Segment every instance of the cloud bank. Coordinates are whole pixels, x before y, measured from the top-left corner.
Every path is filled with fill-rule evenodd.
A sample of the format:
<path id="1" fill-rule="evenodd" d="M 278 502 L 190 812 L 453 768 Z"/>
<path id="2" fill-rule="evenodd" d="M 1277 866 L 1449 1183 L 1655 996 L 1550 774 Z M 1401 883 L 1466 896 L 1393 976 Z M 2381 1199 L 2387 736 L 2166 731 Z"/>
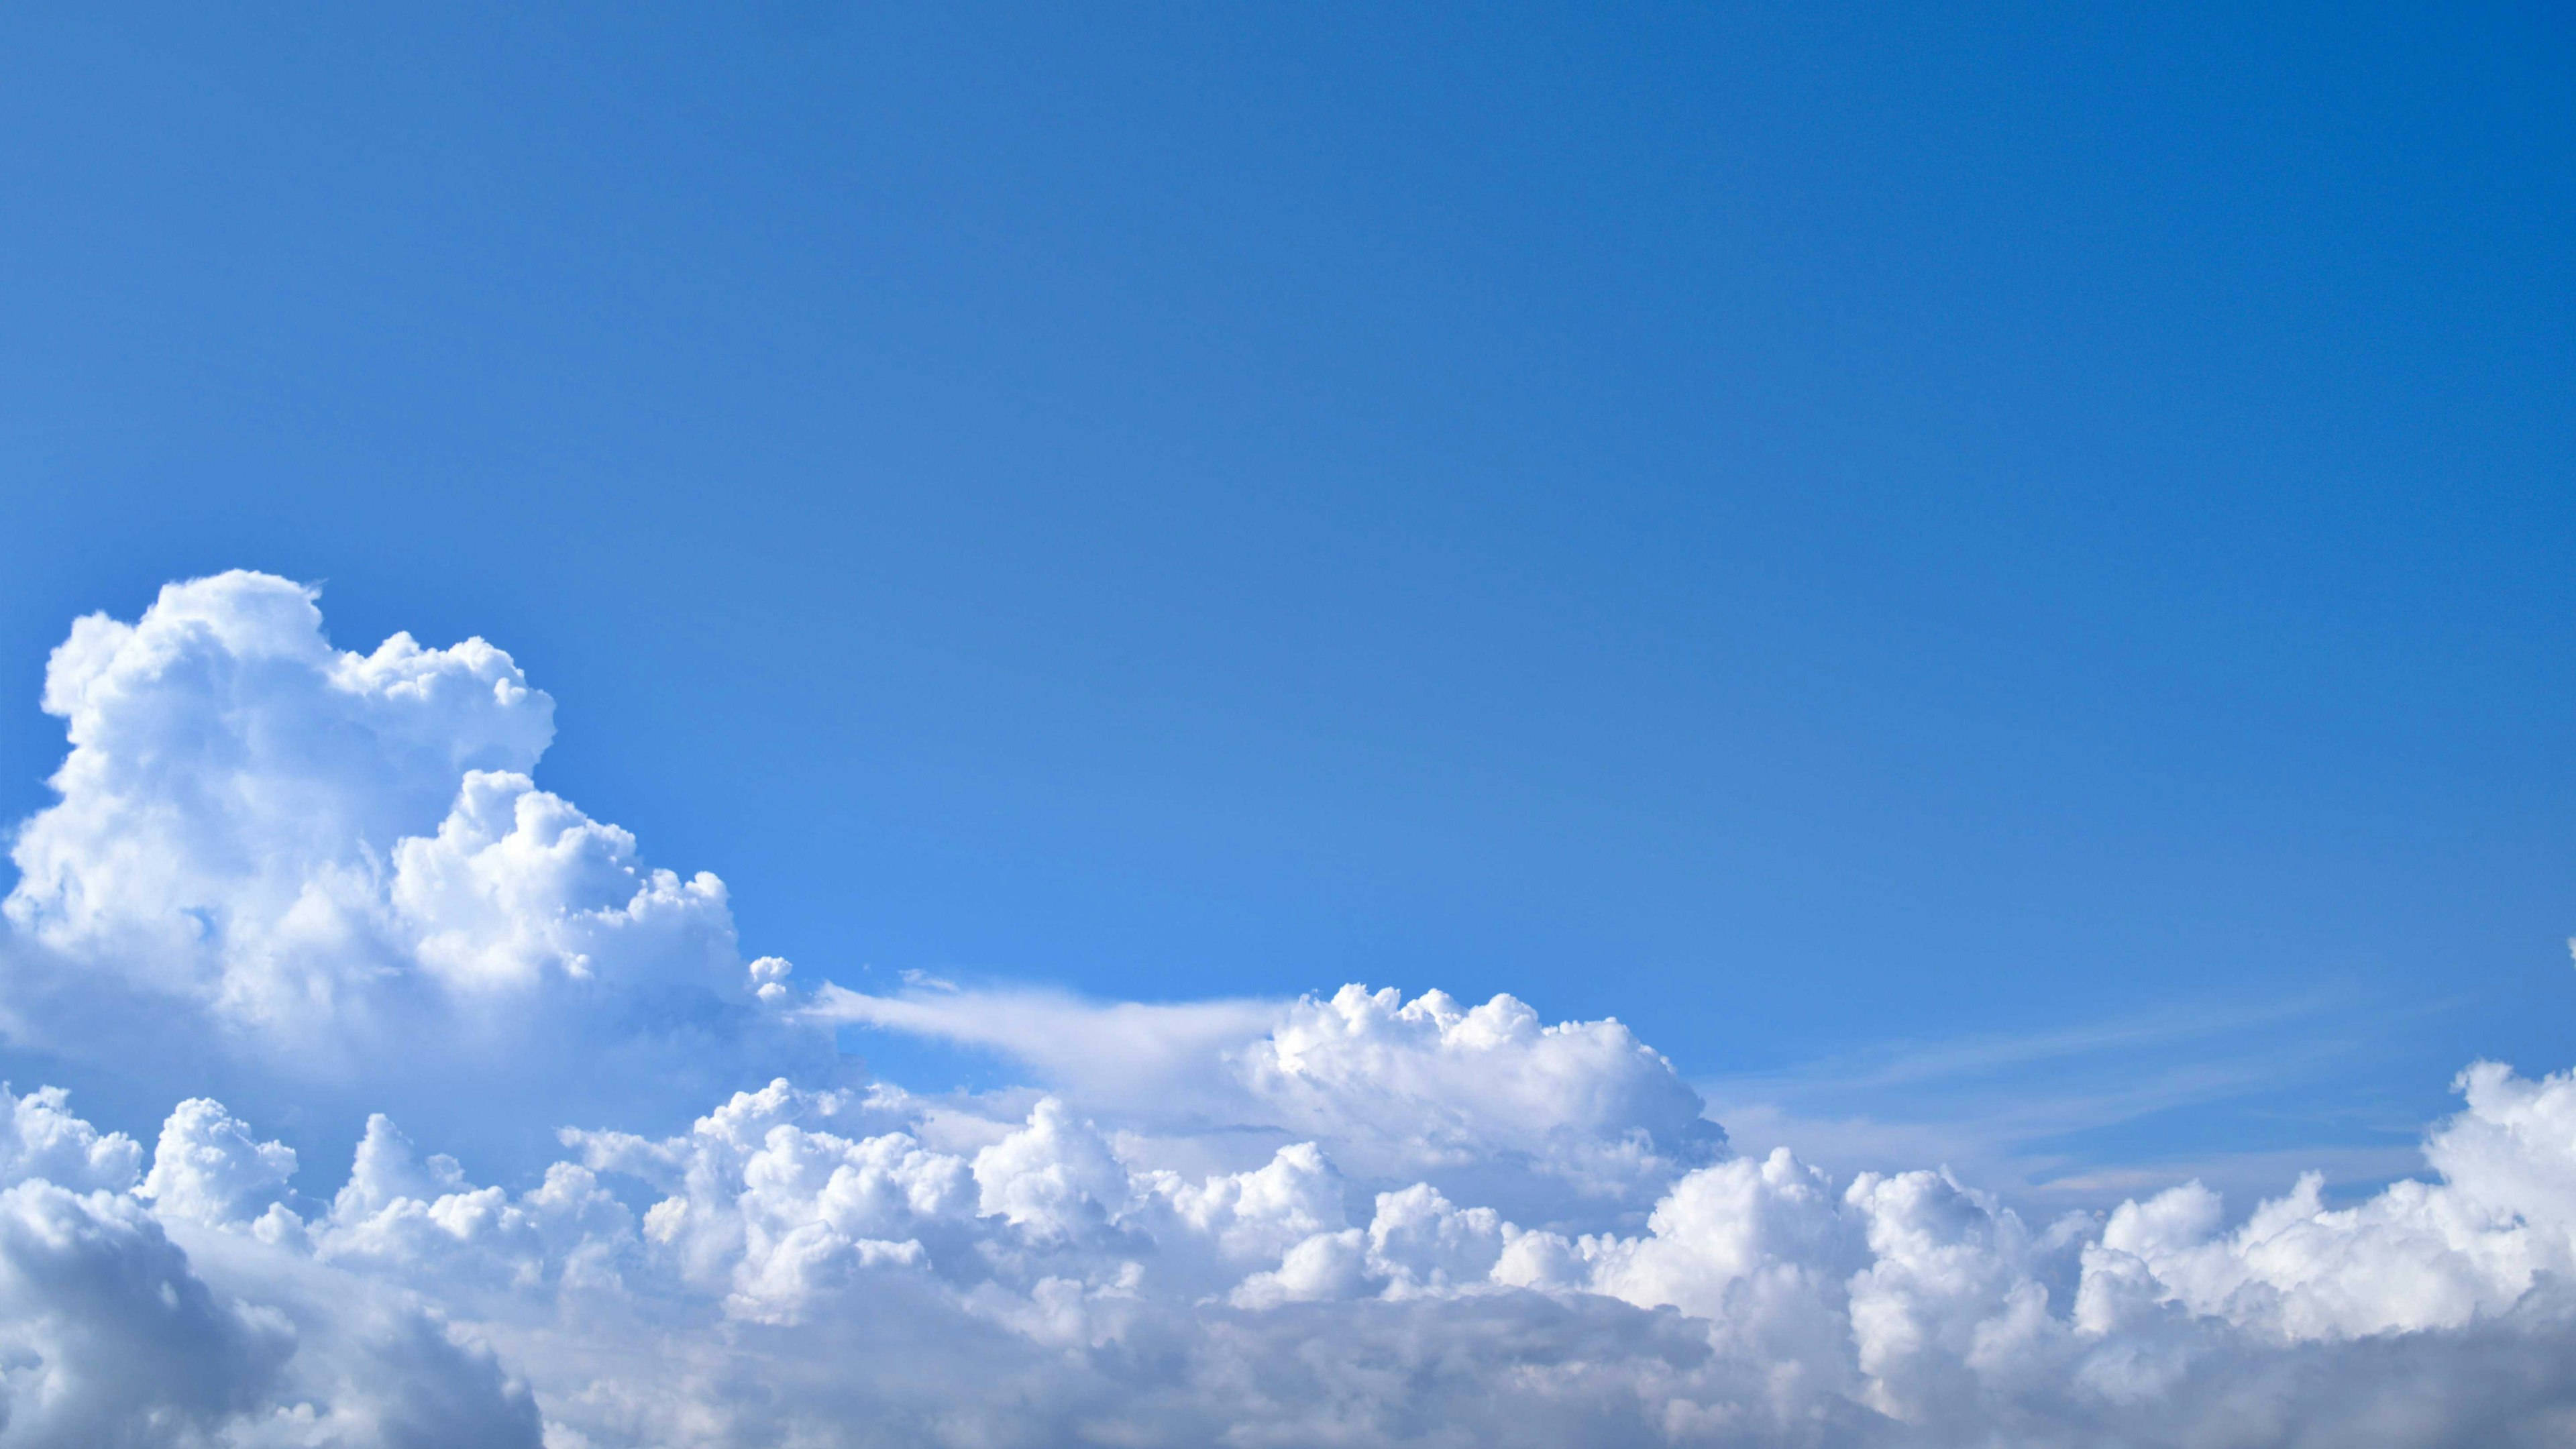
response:
<path id="1" fill-rule="evenodd" d="M 2238 1216 L 2196 1183 L 2095 1215 L 2034 1222 L 1941 1171 L 1831 1177 L 1784 1150 L 1737 1156 L 1667 1061 L 1618 1021 L 1552 1023 L 1508 995 L 1477 1005 L 1355 985 L 1297 1000 L 1153 1005 L 938 987 L 860 994 L 740 952 L 721 881 L 646 867 L 633 838 L 533 784 L 552 706 L 493 645 L 333 650 L 310 589 L 255 574 L 175 584 L 135 623 L 82 619 L 50 664 L 43 706 L 69 727 L 58 802 L 19 829 L 0 985 L 12 1045 L 159 1073 L 177 1101 L 152 1146 L 91 1126 L 60 1089 L 0 1093 L 0 1446 L 1463 1445 L 2541 1445 L 2576 1439 L 2576 1078 L 2470 1067 L 2461 1111 L 2426 1137 L 2426 1177 L 2332 1209 L 2312 1176 Z M 929 1097 L 845 1073 L 830 1036 L 853 1024 L 975 1045 L 1023 1063 L 1027 1088 Z M 379 1105 L 348 1163 L 311 1163 L 187 1081 L 212 1073 L 343 1106 Z M 552 1147 L 514 1183 L 478 1183 L 447 1152 L 542 1128 Z M 416 1142 L 405 1121 L 470 1080 L 479 1110 Z"/>

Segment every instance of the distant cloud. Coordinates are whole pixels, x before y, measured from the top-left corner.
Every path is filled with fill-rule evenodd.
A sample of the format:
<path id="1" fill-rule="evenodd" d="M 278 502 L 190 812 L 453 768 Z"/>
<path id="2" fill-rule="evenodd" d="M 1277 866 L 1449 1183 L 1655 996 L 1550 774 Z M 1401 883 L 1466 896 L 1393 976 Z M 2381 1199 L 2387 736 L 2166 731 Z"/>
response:
<path id="1" fill-rule="evenodd" d="M 2025 1205 L 2108 1208 L 2125 1195 L 2199 1178 L 2263 1192 L 2309 1167 L 2324 1168 L 2343 1187 L 2374 1186 L 2418 1167 L 2417 1121 L 2354 1124 L 2335 1147 L 2253 1147 L 2181 1157 L 2142 1154 L 2122 1140 L 2128 1129 L 2178 1111 L 2223 1109 L 2314 1079 L 2383 1044 L 2390 1033 L 2415 1023 L 2346 997 L 2324 995 L 2263 1003 L 2200 1002 L 2086 1027 L 1903 1043 L 1696 1083 L 1740 1144 L 1754 1149 L 1787 1144 L 1843 1173 L 1938 1162 Z"/>
<path id="2" fill-rule="evenodd" d="M 1673 1067 L 1620 1022 L 1548 1023 L 1527 1003 L 1353 987 L 1293 1000 L 1140 1004 L 913 979 L 895 994 L 862 994 L 739 952 L 722 882 L 647 868 L 633 838 L 532 783 L 552 708 L 491 645 L 334 652 L 309 589 L 254 574 L 174 585 L 137 624 L 83 619 L 49 671 L 46 702 L 73 736 L 55 804 L 20 832 L 1 987 L 16 1038 L 118 1053 L 181 1096 L 152 1146 L 92 1127 L 59 1090 L 0 1096 L 0 1446 L 698 1446 L 800 1444 L 2264 1445 L 2558 1442 L 2576 1411 L 2576 1078 L 2470 1067 L 2463 1109 L 2424 1140 L 2429 1174 L 2338 1210 L 2305 1178 L 2238 1219 L 2196 1183 L 2092 1213 L 2030 1219 L 1947 1171 L 1825 1172 L 1786 1147 L 1734 1156 Z M 471 1091 L 513 1129 L 569 1122 L 553 1160 L 512 1186 L 482 1183 L 391 1114 L 372 1117 L 343 1181 L 183 1082 L 210 1060 L 281 1090 L 399 1106 Z M 1011 1057 L 1029 1086 L 931 1097 L 842 1077 L 827 1049 L 835 1030 L 911 1033 Z M 1993 1055 L 1940 1049 L 1854 1069 L 1921 1086 L 1977 1075 Z M 694 1090 L 702 1116 L 674 1131 L 651 1106 Z M 778 1080 L 737 1092 L 702 1084 L 774 1060 Z"/>

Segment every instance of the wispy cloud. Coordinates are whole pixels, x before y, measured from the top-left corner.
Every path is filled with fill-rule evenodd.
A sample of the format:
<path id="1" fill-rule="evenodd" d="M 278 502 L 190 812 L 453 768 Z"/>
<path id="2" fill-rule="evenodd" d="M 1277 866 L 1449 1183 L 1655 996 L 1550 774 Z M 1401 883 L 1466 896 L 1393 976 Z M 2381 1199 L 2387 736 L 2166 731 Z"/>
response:
<path id="1" fill-rule="evenodd" d="M 2283 1170 L 2318 1169 L 2339 1185 L 2379 1181 L 2420 1167 L 2414 1122 L 2323 1121 L 2271 1111 L 2272 1130 L 2307 1140 L 2231 1151 L 2157 1140 L 2155 1121 L 2201 1110 L 2249 1120 L 2267 1115 L 2261 1104 L 2327 1074 L 2387 1034 L 2398 1015 L 2341 993 L 2319 992 L 2281 1001 L 2174 1004 L 2143 1015 L 2036 1032 L 1897 1042 L 1827 1056 L 1782 1070 L 1711 1078 L 1696 1084 L 1740 1147 L 1750 1151 L 1793 1142 L 1802 1154 L 1844 1172 L 1940 1161 L 1971 1178 L 2032 1201 L 2088 1206 L 2197 1177 L 2219 1188 L 2276 1189 Z"/>
<path id="2" fill-rule="evenodd" d="M 1075 1089 L 1091 1100 L 1126 1102 L 1192 1076 L 1191 1067 L 1232 1044 L 1261 1036 L 1285 1015 L 1287 1003 L 1255 999 L 1223 999 L 1176 1003 L 1099 1002 L 1059 991 L 1023 988 L 974 989 L 923 976 L 892 995 L 872 995 L 826 983 L 799 1015 L 809 1023 L 893 1031 L 1001 1053 L 1030 1068 L 1044 1085 Z"/>

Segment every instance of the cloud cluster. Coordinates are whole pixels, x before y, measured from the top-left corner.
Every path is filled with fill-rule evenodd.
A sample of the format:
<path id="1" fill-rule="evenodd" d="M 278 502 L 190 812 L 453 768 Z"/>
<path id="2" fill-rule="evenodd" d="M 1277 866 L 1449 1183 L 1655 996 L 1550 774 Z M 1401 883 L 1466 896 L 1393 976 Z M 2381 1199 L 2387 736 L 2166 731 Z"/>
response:
<path id="1" fill-rule="evenodd" d="M 138 1144 L 72 1117 L 58 1091 L 19 1096 L 0 1091 L 9 1119 L 0 1166 L 0 1444 L 37 1446 L 222 1444 L 248 1446 L 538 1445 L 543 1440 L 533 1397 L 489 1352 L 410 1287 L 335 1272 L 313 1254 L 302 1220 L 272 1196 L 295 1163 L 276 1143 L 258 1143 L 215 1104 L 191 1100 L 171 1116 L 145 1178 Z"/>
<path id="2" fill-rule="evenodd" d="M 49 660 L 42 707 L 66 722 L 71 750 L 50 782 L 60 799 L 22 824 L 10 852 L 20 876 L 1 907 L 12 937 L 0 954 L 1 1016 L 14 1039 L 126 1062 L 243 1062 L 311 1084 L 368 1082 L 407 1101 L 434 1100 L 460 1075 L 498 1091 L 547 1091 L 575 1103 L 706 1094 L 771 1068 L 829 1061 L 810 1031 L 788 1030 L 761 995 L 785 963 L 742 961 L 722 881 L 646 867 L 631 835 L 536 787 L 528 773 L 551 738 L 553 704 L 503 651 L 479 639 L 432 650 L 399 633 L 365 656 L 330 646 L 312 589 L 270 576 L 239 572 L 167 586 L 137 623 L 83 617 Z"/>
<path id="3" fill-rule="evenodd" d="M 1342 1171 L 1395 1187 L 1419 1180 L 1544 1221 L 1624 1209 L 1639 1218 L 1674 1175 L 1723 1155 L 1724 1134 L 1666 1060 L 1616 1020 L 1546 1024 L 1530 1006 L 1505 994 L 1471 1009 L 1436 989 L 1408 1001 L 1396 990 L 1347 985 L 1329 997 L 1288 1001 L 1102 1005 L 1028 991 L 965 991 L 933 982 L 889 998 L 823 985 L 798 1018 L 825 1024 L 855 1023 L 992 1048 L 1025 1063 L 1065 1099 L 1118 1122 L 1132 1140 L 1154 1139 L 1180 1163 L 1214 1163 L 1303 1141 L 1323 1147 Z"/>
<path id="4" fill-rule="evenodd" d="M 136 1143 L 87 1129 L 50 1093 L 15 1099 L 0 1218 L 0 1306 L 10 1413 L 0 1443 L 709 1445 L 798 1444 L 2394 1444 L 2560 1442 L 2576 1421 L 2576 1304 L 2568 1295 L 2576 1078 L 2469 1075 L 2467 1108 L 2430 1139 L 2438 1174 L 2341 1211 L 2320 1206 L 2311 1180 L 2230 1228 L 2198 1187 L 2040 1227 L 1936 1172 L 1831 1181 L 1782 1150 L 1680 1173 L 1636 1233 L 1534 1229 L 1422 1183 L 1363 1193 L 1315 1143 L 1288 1145 L 1254 1168 L 1195 1176 L 1151 1165 L 1051 1095 L 1014 1119 L 877 1088 L 740 1092 L 675 1137 L 567 1130 L 564 1156 L 523 1192 L 477 1184 L 376 1117 L 334 1196 L 298 1197 L 291 1155 L 204 1100 L 174 1111 L 144 1173 Z"/>
<path id="5" fill-rule="evenodd" d="M 10 1446 L 1459 1445 L 2541 1445 L 2576 1438 L 2576 1078 L 2472 1067 L 2462 1110 L 2426 1138 L 2427 1177 L 2333 1208 L 2311 1177 L 2238 1219 L 2196 1183 L 2096 1215 L 2034 1222 L 1941 1171 L 1832 1177 L 1785 1150 L 1736 1156 L 1666 1061 L 1617 1021 L 1547 1023 L 1526 1003 L 1352 987 L 1300 1000 L 1151 1005 L 939 986 L 862 995 L 738 954 L 721 883 L 644 868 L 631 838 L 530 783 L 551 708 L 490 645 L 332 651 L 308 590 L 255 575 L 176 585 L 136 625 L 85 619 L 53 661 L 45 704 L 72 727 L 59 802 L 18 836 L 5 997 L 13 1033 L 108 1030 L 116 1003 L 149 1002 L 175 1062 L 277 1056 L 282 1081 L 391 1104 L 442 1073 L 498 1074 L 488 1111 L 560 1131 L 545 1161 L 498 1185 L 412 1140 L 400 1114 L 371 1116 L 346 1168 L 310 1163 L 217 1100 L 185 1093 L 150 1147 L 82 1121 L 60 1090 L 0 1095 L 0 1449 Z M 926 1097 L 809 1065 L 849 1025 L 971 1043 L 1022 1063 L 1027 1087 Z M 704 1091 L 694 1121 L 661 1120 L 635 1084 L 696 1062 L 717 1076 L 770 1060 L 767 1085 Z M 628 1094 L 560 1094 L 586 1072 Z M 473 1132 L 421 1139 L 474 1154 Z"/>

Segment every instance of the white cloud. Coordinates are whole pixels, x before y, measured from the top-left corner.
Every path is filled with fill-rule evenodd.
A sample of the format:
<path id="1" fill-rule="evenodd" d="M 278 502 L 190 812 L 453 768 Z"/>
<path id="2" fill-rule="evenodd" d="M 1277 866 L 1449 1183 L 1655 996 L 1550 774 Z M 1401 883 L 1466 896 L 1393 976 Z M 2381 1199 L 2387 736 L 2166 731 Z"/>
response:
<path id="1" fill-rule="evenodd" d="M 246 1221 L 285 1199 L 285 1190 L 297 1167 L 296 1153 L 279 1142 L 256 1142 L 248 1126 L 211 1099 L 197 1098 L 181 1102 L 167 1120 L 155 1150 L 152 1170 L 135 1191 L 152 1201 L 162 1217 L 215 1225 Z"/>
<path id="2" fill-rule="evenodd" d="M 870 995 L 825 983 L 800 1015 L 821 1025 L 854 1025 L 907 1033 L 1000 1052 L 1036 1070 L 1052 1086 L 1125 1109 L 1207 1112 L 1219 1105 L 1195 1099 L 1174 1103 L 1167 1094 L 1201 1072 L 1211 1054 L 1261 1035 L 1286 1015 L 1285 1004 L 1251 999 L 1174 1004 L 1093 1003 L 1058 992 L 1027 990 L 967 990 L 924 976 L 899 995 Z"/>
<path id="3" fill-rule="evenodd" d="M 738 951 L 722 884 L 650 868 L 627 834 L 539 788 L 550 707 L 503 653 L 479 642 L 426 651 L 400 638 L 369 656 L 338 653 L 307 589 L 244 574 L 173 587 L 134 625 L 84 620 L 48 676 L 47 706 L 71 727 L 60 800 L 18 836 L 4 999 L 20 1041 L 47 1039 L 171 1080 L 177 1101 L 146 1162 L 57 1091 L 0 1092 L 0 1445 L 2478 1445 L 2565 1442 L 2576 1434 L 2576 1076 L 2462 1075 L 2463 1109 L 2426 1140 L 2430 1175 L 2330 1208 L 2312 1178 L 2236 1217 L 2197 1183 L 2125 1203 L 2107 1215 L 2031 1222 L 1946 1171 L 1825 1172 L 1787 1149 L 1729 1157 L 1698 1096 L 1617 1021 L 1550 1023 L 1510 996 L 1480 1004 L 1353 986 L 1296 1001 L 1131 1004 L 917 983 L 891 996 L 792 986 L 787 963 Z M 910 1032 L 1002 1052 L 1027 1068 L 1029 1088 L 924 1098 L 816 1065 L 835 1026 Z M 268 1139 L 187 1080 L 218 1060 L 276 1092 L 400 1110 L 368 1119 L 345 1176 Z M 488 1183 L 430 1147 L 490 1153 L 455 1122 L 526 1135 L 572 1122 L 550 1157 Z M 774 1064 L 777 1080 L 727 1090 L 748 1066 Z"/>
<path id="4" fill-rule="evenodd" d="M 22 875 L 4 903 L 12 939 L 0 953 L 7 1023 L 16 1043 L 185 1078 L 214 1064 L 251 1065 L 249 1075 L 373 1093 L 375 1104 L 438 1112 L 461 1076 L 486 1095 L 550 1091 L 567 1102 L 684 1102 L 779 1066 L 828 1071 L 829 1041 L 788 1021 L 784 961 L 741 959 L 723 882 L 645 866 L 632 836 L 536 786 L 528 774 L 552 736 L 552 703 L 503 651 L 479 639 L 430 650 L 399 634 L 365 656 L 331 647 L 311 588 L 237 571 L 168 587 L 136 623 L 84 617 L 49 662 L 43 706 L 66 723 L 72 748 L 51 782 L 60 800 L 23 823 L 11 853 Z"/>
<path id="5" fill-rule="evenodd" d="M 529 687 L 508 655 L 479 640 L 431 651 L 398 634 L 371 655 L 336 652 L 324 640 L 313 591 L 265 576 L 237 572 L 168 587 L 137 624 L 87 616 L 48 662 L 43 705 L 66 722 L 73 748 L 51 782 L 62 799 L 24 824 L 11 853 L 22 875 L 5 908 L 21 933 L 91 967 L 125 974 L 138 989 L 189 1001 L 242 1026 L 296 1029 L 354 1007 L 349 991 L 387 963 L 391 926 L 379 910 L 387 867 L 401 839 L 433 829 L 468 769 L 527 770 L 551 738 L 552 700 Z"/>
<path id="6" fill-rule="evenodd" d="M 1205 1163 L 1193 1149 L 1214 1140 L 1235 1142 L 1230 1160 L 1302 1140 L 1320 1144 L 1340 1169 L 1375 1187 L 1425 1181 L 1544 1220 L 1644 1209 L 1677 1174 L 1722 1154 L 1724 1135 L 1668 1062 L 1617 1021 L 1544 1024 L 1532 1008 L 1505 994 L 1471 1009 L 1435 989 L 1407 1001 L 1397 990 L 1348 985 L 1328 997 L 1157 1005 L 1092 1003 L 1054 993 L 962 990 L 943 984 L 880 997 L 828 986 L 817 992 L 806 1019 L 918 1034 L 995 1049 L 1022 1062 L 1071 1103 L 1117 1120 L 1147 1158 L 1156 1139 L 1175 1162 Z"/>
<path id="7" fill-rule="evenodd" d="M 138 1179 L 133 1144 L 71 1117 L 59 1092 L 14 1098 L 19 1144 L 41 1143 L 0 1165 L 0 1446 L 402 1446 L 464 1443 L 531 1446 L 539 1442 L 534 1400 L 489 1354 L 466 1343 L 412 1292 L 336 1273 L 314 1259 L 300 1221 L 274 1199 L 294 1155 L 253 1137 L 214 1102 L 188 1101 L 169 1119 L 148 1176 Z M 255 1218 L 247 1210 L 264 1197 L 270 1205 Z"/>
<path id="8" fill-rule="evenodd" d="M 40 1179 L 81 1192 L 122 1190 L 134 1186 L 140 1177 L 141 1151 L 138 1143 L 120 1133 L 102 1134 L 69 1110 L 67 1093 L 61 1088 L 44 1088 L 20 1097 L 0 1086 L 0 1110 L 6 1110 L 6 1123 L 0 1123 L 0 1183 Z"/>

